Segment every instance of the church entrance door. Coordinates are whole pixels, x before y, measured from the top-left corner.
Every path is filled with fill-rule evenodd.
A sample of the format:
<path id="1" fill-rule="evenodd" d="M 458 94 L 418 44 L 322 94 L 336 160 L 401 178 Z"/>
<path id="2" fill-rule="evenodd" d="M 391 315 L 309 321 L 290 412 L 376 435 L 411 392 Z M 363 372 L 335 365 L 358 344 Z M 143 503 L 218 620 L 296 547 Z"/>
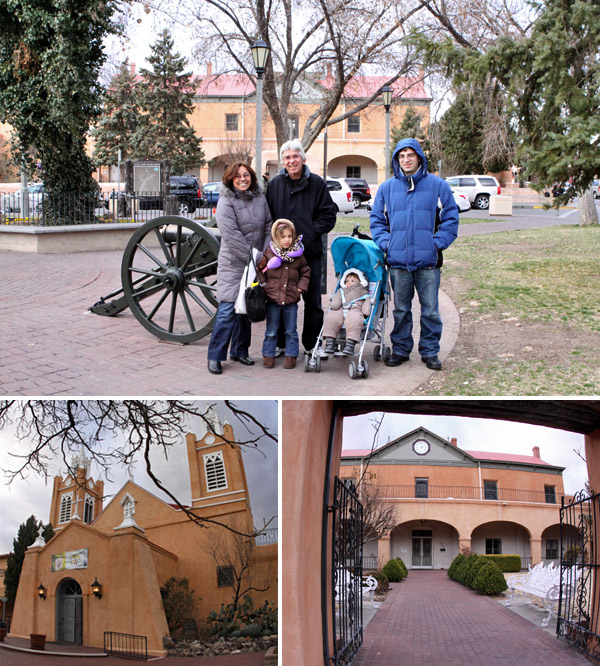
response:
<path id="1" fill-rule="evenodd" d="M 65 579 L 60 584 L 57 591 L 57 641 L 78 644 L 82 644 L 82 593 L 80 585 L 74 579 Z"/>

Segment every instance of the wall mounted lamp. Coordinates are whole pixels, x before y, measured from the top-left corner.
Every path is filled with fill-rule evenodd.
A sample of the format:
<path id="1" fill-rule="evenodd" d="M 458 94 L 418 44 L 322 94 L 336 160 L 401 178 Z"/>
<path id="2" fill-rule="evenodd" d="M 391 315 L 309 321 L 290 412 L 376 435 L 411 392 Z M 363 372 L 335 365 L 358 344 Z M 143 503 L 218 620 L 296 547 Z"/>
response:
<path id="1" fill-rule="evenodd" d="M 46 600 L 46 589 L 41 582 L 37 589 L 38 598 Z"/>
<path id="2" fill-rule="evenodd" d="M 101 599 L 102 597 L 102 585 L 97 581 L 97 577 L 95 577 L 95 579 L 91 586 L 91 589 L 93 594 L 96 598 Z"/>

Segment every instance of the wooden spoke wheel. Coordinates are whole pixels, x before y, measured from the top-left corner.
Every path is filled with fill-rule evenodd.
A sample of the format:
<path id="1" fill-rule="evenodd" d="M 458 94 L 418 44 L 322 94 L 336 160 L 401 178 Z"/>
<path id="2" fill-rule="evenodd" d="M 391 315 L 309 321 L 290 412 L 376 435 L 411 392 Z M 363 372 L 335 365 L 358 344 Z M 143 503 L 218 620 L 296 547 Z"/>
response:
<path id="1" fill-rule="evenodd" d="M 185 344 L 201 339 L 212 331 L 218 303 L 216 296 L 216 277 L 220 238 L 215 232 L 194 221 L 177 216 L 162 216 L 148 222 L 134 232 L 124 252 L 121 269 L 121 281 L 127 304 L 136 318 L 147 330 L 160 339 Z"/>

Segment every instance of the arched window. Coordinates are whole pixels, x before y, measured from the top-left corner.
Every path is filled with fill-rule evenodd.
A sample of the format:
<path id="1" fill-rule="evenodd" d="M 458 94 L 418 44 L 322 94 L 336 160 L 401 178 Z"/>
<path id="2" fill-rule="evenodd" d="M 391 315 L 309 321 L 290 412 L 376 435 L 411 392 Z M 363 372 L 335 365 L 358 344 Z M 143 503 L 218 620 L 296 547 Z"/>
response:
<path id="1" fill-rule="evenodd" d="M 64 523 L 69 521 L 71 517 L 72 503 L 72 493 L 62 494 L 61 500 L 59 516 L 59 523 Z"/>
<path id="2" fill-rule="evenodd" d="M 208 491 L 213 491 L 228 488 L 222 450 L 214 453 L 204 455 L 204 464 Z"/>
<path id="3" fill-rule="evenodd" d="M 92 522 L 93 518 L 94 500 L 92 496 L 86 495 L 85 499 L 84 508 L 84 522 L 88 524 Z"/>

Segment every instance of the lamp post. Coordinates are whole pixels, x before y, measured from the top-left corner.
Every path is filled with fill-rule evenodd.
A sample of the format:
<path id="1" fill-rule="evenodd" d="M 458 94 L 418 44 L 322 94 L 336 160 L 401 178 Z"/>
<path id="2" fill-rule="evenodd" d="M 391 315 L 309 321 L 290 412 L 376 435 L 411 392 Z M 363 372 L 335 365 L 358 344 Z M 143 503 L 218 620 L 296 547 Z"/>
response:
<path id="1" fill-rule="evenodd" d="M 263 101 L 262 96 L 262 90 L 263 78 L 270 48 L 263 40 L 259 39 L 251 47 L 252 56 L 257 77 L 256 94 L 256 158 L 255 163 L 257 176 L 260 180 L 262 176 L 262 105 Z"/>
<path id="2" fill-rule="evenodd" d="M 384 178 L 385 179 L 389 178 L 390 156 L 390 109 L 393 91 L 390 86 L 384 86 L 381 91 L 381 93 L 385 110 L 385 120 L 386 118 L 385 127 L 385 155 Z"/>

